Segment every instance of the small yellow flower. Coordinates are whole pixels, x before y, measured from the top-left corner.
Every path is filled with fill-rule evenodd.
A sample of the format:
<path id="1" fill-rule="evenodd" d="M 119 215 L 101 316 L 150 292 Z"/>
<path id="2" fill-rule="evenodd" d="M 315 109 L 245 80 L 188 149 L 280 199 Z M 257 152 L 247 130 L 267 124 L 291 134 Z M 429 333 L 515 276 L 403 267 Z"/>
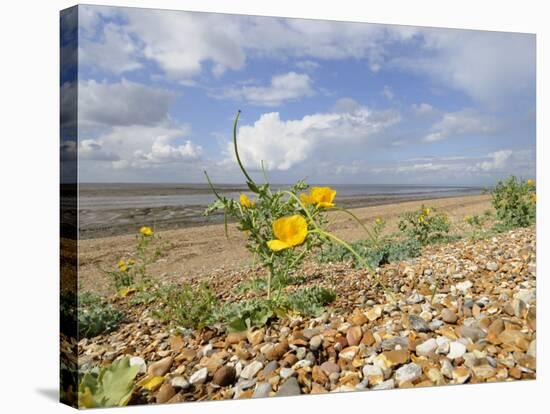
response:
<path id="1" fill-rule="evenodd" d="M 468 215 L 464 217 L 464 221 L 468 223 L 469 222 L 472 220 L 472 216 Z"/>
<path id="2" fill-rule="evenodd" d="M 334 206 L 333 201 L 336 195 L 336 190 L 329 187 L 312 187 L 309 194 L 310 195 L 302 194 L 300 196 L 302 203 L 307 204 L 314 204 L 318 208 L 329 208 Z"/>
<path id="3" fill-rule="evenodd" d="M 308 226 L 306 221 L 301 215 L 294 215 L 292 216 L 283 217 L 274 221 L 272 225 L 273 232 L 276 238 L 267 242 L 269 248 L 274 251 L 278 251 L 294 247 L 302 244 L 306 239 L 308 231 Z"/>
<path id="4" fill-rule="evenodd" d="M 140 233 L 144 236 L 149 237 L 153 235 L 153 231 L 150 227 L 146 226 L 144 226 L 140 228 Z"/>
<path id="5" fill-rule="evenodd" d="M 240 202 L 241 205 L 245 208 L 250 208 L 254 206 L 255 204 L 255 202 L 250 200 L 245 194 L 241 194 L 239 198 Z"/>
<path id="6" fill-rule="evenodd" d="M 423 209 L 423 215 L 428 216 L 430 214 L 431 210 L 431 209 L 427 207 Z"/>
<path id="7" fill-rule="evenodd" d="M 425 217 L 424 215 L 420 215 L 418 218 L 418 221 L 421 223 L 426 223 Z"/>
<path id="8" fill-rule="evenodd" d="M 382 221 L 380 218 L 376 218 L 375 220 L 375 224 L 378 225 L 379 225 L 383 222 Z"/>
<path id="9" fill-rule="evenodd" d="M 127 265 L 127 264 L 124 260 L 120 260 L 117 264 L 117 266 L 120 272 L 126 272 L 128 270 Z"/>
<path id="10" fill-rule="evenodd" d="M 530 179 L 527 181 L 527 185 L 529 186 L 533 186 L 535 184 L 534 180 Z"/>

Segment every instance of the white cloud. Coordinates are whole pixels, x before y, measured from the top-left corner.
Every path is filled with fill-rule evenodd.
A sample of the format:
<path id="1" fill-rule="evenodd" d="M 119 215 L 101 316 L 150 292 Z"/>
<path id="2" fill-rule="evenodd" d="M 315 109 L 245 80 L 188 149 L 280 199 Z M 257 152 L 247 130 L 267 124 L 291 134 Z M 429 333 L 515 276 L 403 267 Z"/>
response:
<path id="1" fill-rule="evenodd" d="M 189 79 L 199 74 L 206 62 L 212 62 L 212 72 L 215 76 L 219 76 L 228 69 L 235 70 L 241 69 L 245 65 L 246 56 L 241 45 L 243 41 L 241 29 L 241 19 L 235 19 L 225 15 L 205 13 L 196 13 L 142 9 L 126 9 L 122 12 L 129 23 L 122 28 L 143 41 L 142 55 L 158 64 L 168 77 L 177 80 Z"/>
<path id="2" fill-rule="evenodd" d="M 336 148 L 342 149 L 344 147 L 368 141 L 372 137 L 401 120 L 399 114 L 394 112 L 374 112 L 364 107 L 360 107 L 354 111 L 345 113 L 339 112 L 319 113 L 305 116 L 301 119 L 284 121 L 277 112 L 263 114 L 253 125 L 245 125 L 239 128 L 238 134 L 240 155 L 243 162 L 248 168 L 258 168 L 262 159 L 267 169 L 285 171 L 297 164 L 312 158 L 317 162 L 322 158 L 332 158 Z M 227 151 L 231 156 L 230 161 L 232 161 L 232 144 L 228 143 Z"/>
<path id="3" fill-rule="evenodd" d="M 139 46 L 130 35 L 125 30 L 124 26 L 119 26 L 113 23 L 107 23 L 104 26 L 99 39 L 88 37 L 84 30 L 79 42 L 78 57 L 80 63 L 87 66 L 92 66 L 100 69 L 108 73 L 113 73 L 119 75 L 123 73 L 139 69 L 144 66 L 139 61 L 138 57 L 139 53 Z M 82 6 L 78 9 L 81 10 Z"/>
<path id="4" fill-rule="evenodd" d="M 172 103 L 176 96 L 173 92 L 147 86 L 123 79 L 119 82 L 112 83 L 89 80 L 79 82 L 78 98 L 79 122 L 84 125 L 126 126 L 133 125 L 154 125 L 168 120 L 168 112 Z"/>
<path id="5" fill-rule="evenodd" d="M 113 168 L 118 170 L 133 169 L 155 168 L 160 165 L 193 163 L 201 159 L 203 150 L 201 146 L 197 145 L 187 138 L 191 132 L 191 128 L 187 125 L 151 126 L 132 125 L 128 126 L 115 126 L 95 139 L 86 139 L 80 140 L 79 149 L 79 159 L 86 161 L 110 161 Z"/>
<path id="6" fill-rule="evenodd" d="M 485 135 L 494 133 L 497 129 L 495 120 L 481 114 L 475 110 L 467 109 L 443 114 L 442 118 L 432 126 L 432 132 L 425 136 L 423 140 L 426 142 L 433 142 L 447 139 L 453 137 L 469 134 L 478 134 Z"/>
<path id="7" fill-rule="evenodd" d="M 306 74 L 299 74 L 295 72 L 289 72 L 289 73 L 273 76 L 269 86 L 253 86 L 247 85 L 236 88 L 236 87 L 226 89 L 221 96 L 222 98 L 239 99 L 243 99 L 252 104 L 266 106 L 277 106 L 286 101 L 293 100 L 303 97 L 313 95 L 314 91 L 312 87 L 310 77 Z"/>
<path id="8" fill-rule="evenodd" d="M 412 55 L 393 57 L 388 62 L 391 66 L 428 75 L 440 85 L 448 86 L 464 92 L 476 100 L 494 105 L 505 105 L 506 101 L 519 95 L 534 94 L 535 74 L 535 57 L 536 53 L 534 35 L 526 34 L 468 30 L 418 28 L 417 37 L 421 49 Z"/>
<path id="9" fill-rule="evenodd" d="M 247 16 L 236 16 L 208 13 L 122 8 L 117 10 L 122 24 L 116 29 L 109 27 L 110 23 L 105 24 L 107 33 L 100 33 L 100 40 L 96 41 L 97 34 L 87 36 L 83 46 L 87 55 L 85 64 L 94 65 L 92 57 L 103 53 L 107 58 L 96 66 L 107 71 L 115 70 L 119 73 L 137 68 L 141 59 L 148 59 L 155 62 L 170 79 L 188 82 L 208 67 L 214 76 L 220 76 L 227 70 L 240 70 L 245 66 L 247 57 L 267 57 L 281 59 L 292 57 L 302 59 L 302 69 L 313 70 L 316 63 L 310 59 L 342 59 L 347 58 L 366 59 L 372 71 L 378 71 L 386 58 L 386 45 L 410 38 L 415 33 L 408 28 L 366 24 Z M 80 6 L 87 12 L 86 25 L 98 30 L 101 20 L 93 17 L 94 13 L 103 15 L 104 7 Z"/>
<path id="10" fill-rule="evenodd" d="M 501 104 L 513 96 L 534 93 L 535 71 L 535 48 L 534 35 L 513 33 L 411 27 L 314 20 L 229 15 L 141 9 L 117 9 L 101 7 L 81 6 L 82 13 L 86 15 L 83 24 L 87 29 L 81 41 L 81 57 L 83 63 L 109 72 L 122 73 L 140 68 L 145 59 L 152 61 L 171 79 L 188 83 L 206 70 L 218 78 L 226 71 L 243 69 L 249 57 L 264 57 L 280 59 L 296 58 L 301 60 L 296 65 L 305 70 L 313 70 L 318 60 L 355 59 L 366 61 L 365 67 L 375 72 L 391 67 L 429 75 L 437 84 L 457 89 L 480 101 Z M 101 31 L 101 19 L 93 17 L 94 13 L 108 18 Z M 119 14 L 117 24 L 113 23 L 113 9 Z"/>
<path id="11" fill-rule="evenodd" d="M 513 153 L 511 150 L 501 150 L 488 154 L 489 160 L 478 163 L 472 168 L 472 171 L 477 171 L 481 170 L 486 172 L 496 170 L 500 170 L 504 168 L 511 157 Z"/>
<path id="12" fill-rule="evenodd" d="M 150 152 L 146 153 L 140 150 L 136 151 L 134 155 L 135 160 L 156 163 L 174 162 L 183 161 L 194 161 L 199 159 L 202 153 L 202 147 L 195 145 L 187 139 L 183 145 L 173 145 L 174 137 L 164 136 L 159 136 L 154 141 Z"/>

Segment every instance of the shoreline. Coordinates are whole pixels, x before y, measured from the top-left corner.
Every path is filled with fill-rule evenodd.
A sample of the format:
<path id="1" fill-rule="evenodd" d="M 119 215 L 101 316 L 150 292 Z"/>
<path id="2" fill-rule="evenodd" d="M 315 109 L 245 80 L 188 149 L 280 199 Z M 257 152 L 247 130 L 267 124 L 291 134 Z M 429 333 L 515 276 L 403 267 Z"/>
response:
<path id="1" fill-rule="evenodd" d="M 222 212 L 215 213 L 208 217 L 203 216 L 206 205 L 187 205 L 185 206 L 173 206 L 106 209 L 101 210 L 83 209 L 79 210 L 79 220 L 83 222 L 79 227 L 79 240 L 97 239 L 132 234 L 143 225 L 153 226 L 158 231 L 164 231 L 199 227 L 224 223 Z M 341 207 L 352 209 L 390 205 L 407 202 L 434 200 L 481 195 L 475 191 L 472 194 L 464 194 L 460 195 L 450 194 L 435 197 L 431 194 L 402 195 L 398 194 L 394 195 L 387 194 L 368 196 L 345 197 L 340 200 Z M 99 214 L 104 218 L 98 219 Z"/>
<path id="2" fill-rule="evenodd" d="M 225 237 L 223 224 L 211 224 L 172 230 L 158 231 L 163 241 L 169 245 L 164 249 L 165 254 L 155 263 L 149 267 L 150 274 L 164 282 L 180 282 L 187 279 L 206 276 L 217 270 L 229 271 L 238 270 L 250 265 L 252 259 L 245 247 L 244 237 L 236 228 L 235 223 L 229 223 L 229 238 Z M 111 281 L 103 270 L 113 270 L 119 259 L 130 257 L 134 251 L 137 233 L 130 234 L 79 240 L 78 287 L 79 291 L 91 291 L 101 294 L 107 295 L 112 293 Z M 354 214 L 364 223 L 371 223 L 378 217 L 387 221 L 385 232 L 389 233 L 397 230 L 398 215 L 419 208 L 422 202 L 447 213 L 452 224 L 456 227 L 463 226 L 463 216 L 473 214 L 480 214 L 491 207 L 489 195 L 473 195 L 467 196 L 408 201 L 353 209 Z M 348 241 L 354 241 L 365 238 L 364 231 L 346 214 L 336 211 L 329 214 L 330 223 L 329 230 Z"/>

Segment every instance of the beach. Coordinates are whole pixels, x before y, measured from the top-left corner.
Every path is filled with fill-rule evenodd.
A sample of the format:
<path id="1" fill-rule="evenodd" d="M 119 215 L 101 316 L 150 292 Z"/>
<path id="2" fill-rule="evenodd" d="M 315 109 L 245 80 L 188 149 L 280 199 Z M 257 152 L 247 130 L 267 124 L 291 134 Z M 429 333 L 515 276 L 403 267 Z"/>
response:
<path id="1" fill-rule="evenodd" d="M 252 258 L 244 246 L 244 237 L 236 228 L 235 224 L 229 223 L 229 238 L 225 237 L 223 224 L 215 223 L 196 226 L 190 226 L 173 230 L 157 230 L 166 245 L 163 255 L 157 262 L 150 266 L 149 273 L 164 282 L 179 282 L 192 278 L 206 277 L 214 271 L 225 269 L 229 271 L 242 269 L 252 264 Z M 128 257 L 135 249 L 136 233 L 84 239 L 79 240 L 79 291 L 91 291 L 105 295 L 113 293 L 109 277 L 105 274 L 104 270 L 115 270 L 116 263 L 123 257 Z M 363 222 L 368 224 L 379 218 L 386 220 L 387 224 L 385 231 L 389 233 L 397 230 L 398 217 L 405 212 L 417 209 L 423 204 L 428 205 L 448 214 L 454 228 L 462 228 L 464 215 L 480 214 L 491 207 L 489 195 L 468 195 L 463 196 L 396 202 L 389 204 L 361 207 L 352 209 L 353 213 Z M 329 229 L 349 242 L 366 238 L 363 230 L 347 215 L 336 211 L 329 214 Z"/>

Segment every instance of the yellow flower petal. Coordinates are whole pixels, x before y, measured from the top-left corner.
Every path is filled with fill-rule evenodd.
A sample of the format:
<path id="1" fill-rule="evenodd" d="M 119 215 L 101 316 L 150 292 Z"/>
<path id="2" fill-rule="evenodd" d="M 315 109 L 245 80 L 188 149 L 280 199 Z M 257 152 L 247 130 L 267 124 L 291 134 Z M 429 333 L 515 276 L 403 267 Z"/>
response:
<path id="1" fill-rule="evenodd" d="M 282 241 L 275 239 L 276 240 L 271 240 L 267 242 L 268 247 L 273 251 L 280 251 L 289 248 L 293 247 L 292 246 Z"/>
<path id="2" fill-rule="evenodd" d="M 301 215 L 292 215 L 294 216 L 283 217 L 275 221 L 272 226 L 274 234 L 277 239 L 286 243 L 292 246 L 296 246 L 303 243 L 307 235 L 307 222 Z"/>
<path id="3" fill-rule="evenodd" d="M 144 378 L 136 384 L 137 386 L 147 390 L 150 391 L 154 391 L 160 387 L 163 383 L 164 381 L 164 377 L 158 376 L 147 376 Z"/>
<path id="4" fill-rule="evenodd" d="M 529 186 L 533 186 L 534 184 L 534 180 L 530 179 L 527 181 L 527 185 Z"/>

